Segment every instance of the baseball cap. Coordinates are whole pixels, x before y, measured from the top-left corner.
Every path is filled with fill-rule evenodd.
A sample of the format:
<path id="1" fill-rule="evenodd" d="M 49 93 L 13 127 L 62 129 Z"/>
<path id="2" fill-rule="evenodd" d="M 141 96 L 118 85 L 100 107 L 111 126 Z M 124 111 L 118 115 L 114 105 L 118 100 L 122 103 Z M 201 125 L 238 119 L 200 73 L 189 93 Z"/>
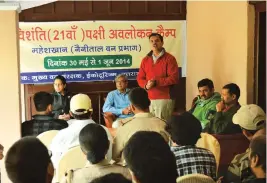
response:
<path id="1" fill-rule="evenodd" d="M 74 95 L 71 99 L 70 104 L 70 109 L 73 114 L 80 115 L 86 113 L 87 113 L 87 111 L 93 111 L 92 106 L 91 100 L 88 95 L 84 94 L 76 94 L 78 95 Z M 80 112 L 76 111 L 79 109 L 83 109 L 86 110 L 86 111 Z"/>
<path id="2" fill-rule="evenodd" d="M 242 106 L 241 107 L 233 117 L 233 123 L 239 125 L 243 128 L 247 130 L 257 130 L 261 128 L 262 124 L 259 124 L 259 122 L 264 121 L 266 121 L 266 115 L 264 111 L 258 106 L 254 104 L 251 104 Z"/>

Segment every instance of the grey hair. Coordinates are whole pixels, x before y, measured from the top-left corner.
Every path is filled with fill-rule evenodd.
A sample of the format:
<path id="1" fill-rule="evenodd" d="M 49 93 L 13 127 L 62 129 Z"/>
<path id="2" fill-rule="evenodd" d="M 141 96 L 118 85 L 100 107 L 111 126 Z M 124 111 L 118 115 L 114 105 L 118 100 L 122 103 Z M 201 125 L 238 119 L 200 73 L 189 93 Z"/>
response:
<path id="1" fill-rule="evenodd" d="M 127 82 L 128 80 L 128 79 L 127 75 L 123 74 L 120 74 L 115 77 L 115 81 L 116 81 L 120 78 L 123 77 Z"/>

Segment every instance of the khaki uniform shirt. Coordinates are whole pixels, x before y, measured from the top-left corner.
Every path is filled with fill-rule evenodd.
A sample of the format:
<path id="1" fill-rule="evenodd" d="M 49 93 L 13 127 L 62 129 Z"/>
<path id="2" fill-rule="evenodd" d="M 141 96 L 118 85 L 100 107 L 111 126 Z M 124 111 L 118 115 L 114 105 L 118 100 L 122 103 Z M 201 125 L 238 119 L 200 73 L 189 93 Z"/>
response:
<path id="1" fill-rule="evenodd" d="M 117 162 L 118 162 L 124 159 L 120 156 L 122 156 L 122 153 L 123 149 L 130 138 L 133 134 L 139 131 L 154 131 L 159 133 L 163 136 L 167 143 L 169 139 L 169 134 L 165 131 L 166 122 L 159 118 L 155 117 L 150 113 L 137 113 L 139 114 L 135 114 L 135 116 L 128 118 L 122 120 L 122 126 L 119 127 L 116 133 L 116 135 L 113 142 L 113 146 L 112 159 Z"/>
<path id="2" fill-rule="evenodd" d="M 249 149 L 247 149 L 245 153 L 240 154 L 236 155 L 230 164 L 228 168 L 227 175 L 226 173 L 225 179 L 230 182 L 234 182 L 251 180 L 255 178 L 249 167 Z"/>
<path id="3" fill-rule="evenodd" d="M 129 171 L 127 168 L 120 166 L 110 164 L 106 159 L 97 164 L 91 164 L 88 162 L 84 168 L 73 170 L 69 170 L 66 174 L 64 178 L 59 182 L 62 183 L 88 183 L 95 179 L 96 178 L 103 176 L 110 173 L 117 173 L 121 174 L 127 178 L 127 179 L 131 180 L 131 176 Z"/>

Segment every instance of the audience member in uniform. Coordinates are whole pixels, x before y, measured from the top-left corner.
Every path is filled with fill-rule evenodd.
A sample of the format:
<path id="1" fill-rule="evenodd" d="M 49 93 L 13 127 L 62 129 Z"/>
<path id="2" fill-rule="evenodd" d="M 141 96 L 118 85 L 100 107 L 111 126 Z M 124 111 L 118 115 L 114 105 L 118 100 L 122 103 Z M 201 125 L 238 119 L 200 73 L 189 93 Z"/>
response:
<path id="1" fill-rule="evenodd" d="M 74 118 L 68 128 L 62 130 L 58 132 L 58 133 L 54 138 L 50 146 L 50 150 L 52 151 L 52 161 L 54 165 L 55 168 L 57 169 L 58 164 L 62 154 L 72 147 L 80 145 L 79 144 L 79 134 L 82 129 L 87 125 L 92 123 L 96 123 L 91 119 L 92 110 L 93 112 L 91 100 L 88 95 L 84 94 L 78 94 L 74 96 L 73 96 L 70 102 L 70 108 L 71 114 Z M 111 158 L 111 154 L 112 150 L 110 149 L 109 153 L 108 154 L 110 160 Z M 108 130 L 107 131 L 110 140 L 112 137 Z"/>
<path id="2" fill-rule="evenodd" d="M 120 161 L 121 159 L 122 152 L 126 143 L 133 134 L 139 131 L 154 131 L 160 133 L 168 142 L 168 134 L 165 130 L 165 127 L 166 123 L 162 120 L 158 118 L 153 116 L 149 111 L 150 101 L 148 97 L 148 94 L 146 90 L 142 88 L 133 88 L 129 93 L 129 97 L 131 104 L 130 103 L 131 110 L 135 114 L 133 117 L 127 118 L 123 120 L 122 121 L 123 126 L 120 126 L 117 131 L 114 139 L 113 150 L 112 156 L 114 161 Z"/>
<path id="3" fill-rule="evenodd" d="M 256 132 L 264 128 L 265 126 L 266 120 L 266 116 L 264 111 L 258 106 L 254 104 L 250 104 L 248 105 L 241 106 L 241 107 L 233 117 L 233 122 L 234 124 L 238 124 L 241 128 L 242 129 L 242 133 L 246 136 L 249 141 L 251 141 Z M 249 149 L 247 149 L 244 153 L 236 155 L 230 164 L 227 172 L 223 179 L 226 182 L 237 182 L 251 180 L 255 178 L 249 167 Z"/>
<path id="4" fill-rule="evenodd" d="M 116 128 L 118 120 L 129 117 L 133 116 L 132 112 L 129 106 L 130 106 L 130 102 L 128 96 L 130 89 L 127 88 L 128 84 L 128 80 L 126 75 L 122 74 L 116 76 L 115 80 L 116 86 L 117 89 L 108 93 L 107 97 L 104 104 L 103 109 L 106 125 L 109 128 L 114 127 L 112 128 Z"/>
<path id="5" fill-rule="evenodd" d="M 130 174 L 127 168 L 121 166 L 109 164 L 109 160 L 105 159 L 105 157 L 108 151 L 110 142 L 109 142 L 107 134 L 104 128 L 100 125 L 92 123 L 85 126 L 81 131 L 79 135 L 79 140 L 81 148 L 83 152 L 86 156 L 88 161 L 85 167 L 80 169 L 74 170 L 70 170 L 61 183 L 87 183 L 98 177 L 111 173 L 111 172 L 124 174 L 123 175 L 128 178 L 131 178 Z"/>
<path id="6" fill-rule="evenodd" d="M 139 131 L 134 134 L 129 140 L 126 145 L 123 152 L 127 165 L 131 173 L 133 182 L 140 183 L 176 183 L 177 173 L 175 159 L 174 155 L 171 151 L 168 144 L 165 140 L 159 133 L 150 131 Z"/>
<path id="7" fill-rule="evenodd" d="M 123 175 L 116 173 L 111 173 L 106 175 L 105 175 L 101 177 L 97 178 L 90 182 L 91 183 L 133 183 L 130 180 L 126 179 Z"/>
<path id="8" fill-rule="evenodd" d="M 51 113 L 52 110 L 53 98 L 50 93 L 44 92 L 39 92 L 34 95 L 33 99 L 34 103 L 37 113 L 33 117 L 33 119 L 29 121 L 25 121 L 22 125 L 21 132 L 23 137 L 26 136 L 36 136 L 46 131 L 53 130 L 60 130 L 65 128 L 68 127 L 68 123 L 66 121 L 58 119 L 54 119 Z"/>
<path id="9" fill-rule="evenodd" d="M 200 137 L 201 131 L 202 133 L 202 128 L 200 123 L 198 119 L 188 112 L 185 112 L 179 115 L 174 115 L 168 120 L 166 130 L 170 133 L 171 139 L 174 143 L 171 149 L 175 155 L 177 167 L 178 177 L 189 174 L 196 174 L 194 173 L 203 174 L 209 176 L 215 180 L 216 180 L 216 163 L 215 156 L 209 150 L 197 147 L 195 145 Z"/>
<path id="10" fill-rule="evenodd" d="M 240 96 L 240 91 L 239 86 L 233 83 L 231 83 L 224 86 L 221 93 L 222 99 L 222 101 L 217 104 L 216 107 L 216 112 L 214 118 L 207 125 L 204 131 L 213 134 L 230 134 L 241 133 L 241 130 L 239 126 L 233 123 L 232 119 L 235 113 L 237 112 L 240 107 L 238 100 Z"/>
<path id="11" fill-rule="evenodd" d="M 197 86 L 198 86 L 199 95 L 193 99 L 192 106 L 190 112 L 201 122 L 202 128 L 203 130 L 213 117 L 216 112 L 216 104 L 221 101 L 221 97 L 219 93 L 215 92 L 214 91 L 214 85 L 212 81 L 210 79 L 206 78 L 199 81 Z"/>
<path id="12" fill-rule="evenodd" d="M 43 144 L 41 141 L 34 137 L 24 137 L 13 144 L 8 151 L 6 155 L 5 164 L 6 171 L 9 178 L 13 183 L 51 183 L 53 176 L 54 171 L 47 148 Z"/>
<path id="13" fill-rule="evenodd" d="M 255 176 L 256 176 L 256 179 L 245 182 L 248 183 L 266 183 L 266 135 L 260 135 L 253 137 L 253 138 L 250 144 L 249 158 L 250 164 L 249 162 L 250 168 Z"/>

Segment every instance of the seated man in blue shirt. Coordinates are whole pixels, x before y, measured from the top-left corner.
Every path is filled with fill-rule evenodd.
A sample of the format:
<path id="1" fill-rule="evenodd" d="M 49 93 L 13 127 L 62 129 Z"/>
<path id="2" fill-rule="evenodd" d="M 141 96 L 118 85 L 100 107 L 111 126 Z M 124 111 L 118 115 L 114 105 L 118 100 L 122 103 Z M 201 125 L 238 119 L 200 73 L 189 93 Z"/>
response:
<path id="1" fill-rule="evenodd" d="M 108 93 L 103 109 L 106 125 L 108 128 L 112 128 L 112 123 L 114 127 L 118 124 L 113 122 L 116 120 L 133 116 L 133 115 L 129 106 L 130 106 L 130 102 L 128 98 L 128 95 L 129 89 L 127 88 L 128 84 L 128 80 L 126 75 L 122 74 L 121 74 L 117 76 L 116 75 L 115 81 L 117 90 L 112 91 Z"/>

